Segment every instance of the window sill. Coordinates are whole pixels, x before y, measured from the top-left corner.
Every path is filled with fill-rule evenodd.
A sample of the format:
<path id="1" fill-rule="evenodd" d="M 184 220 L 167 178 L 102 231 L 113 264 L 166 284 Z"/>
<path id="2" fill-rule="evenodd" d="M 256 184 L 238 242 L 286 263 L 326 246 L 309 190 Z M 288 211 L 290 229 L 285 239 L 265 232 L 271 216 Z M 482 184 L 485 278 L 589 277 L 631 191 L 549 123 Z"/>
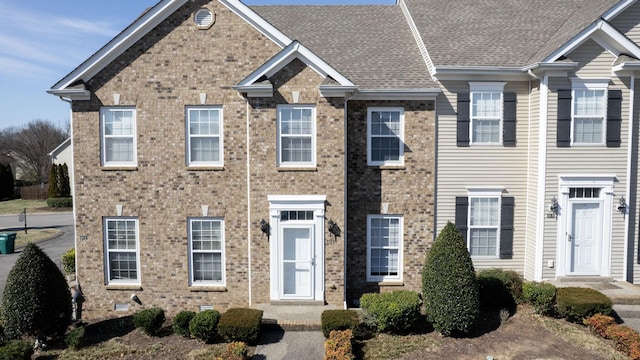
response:
<path id="1" fill-rule="evenodd" d="M 192 292 L 227 292 L 227 290 L 226 286 L 192 286 L 188 289 Z"/>
<path id="2" fill-rule="evenodd" d="M 136 291 L 141 291 L 143 290 L 141 286 L 142 285 L 136 285 L 116 284 L 109 284 L 107 285 L 106 286 L 106 290 L 115 290 Z"/>
<path id="3" fill-rule="evenodd" d="M 317 167 L 278 167 L 277 171 L 280 172 L 317 172 Z"/>
<path id="4" fill-rule="evenodd" d="M 101 168 L 102 171 L 137 171 L 139 167 L 135 166 L 104 166 L 104 164 Z"/>
<path id="5" fill-rule="evenodd" d="M 191 166 L 187 166 L 187 170 L 190 171 L 223 171 L 225 170 L 224 166 L 199 166 L 189 165 Z"/>

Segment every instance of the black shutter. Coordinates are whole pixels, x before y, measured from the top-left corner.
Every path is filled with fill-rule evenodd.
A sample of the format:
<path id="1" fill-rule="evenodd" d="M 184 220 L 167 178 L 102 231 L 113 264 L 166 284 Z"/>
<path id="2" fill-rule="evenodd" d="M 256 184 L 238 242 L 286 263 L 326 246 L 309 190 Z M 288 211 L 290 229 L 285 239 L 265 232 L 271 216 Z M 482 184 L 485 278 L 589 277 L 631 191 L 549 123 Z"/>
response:
<path id="1" fill-rule="evenodd" d="M 503 146 L 516 146 L 516 93 L 503 93 Z"/>
<path id="2" fill-rule="evenodd" d="M 456 197 L 455 220 L 455 224 L 458 229 L 462 235 L 463 238 L 466 244 L 467 239 L 468 219 L 467 221 L 468 213 L 468 208 L 469 204 L 468 201 L 468 197 Z"/>
<path id="3" fill-rule="evenodd" d="M 501 214 L 500 249 L 500 259 L 512 259 L 513 255 L 513 234 L 514 212 L 514 197 L 502 197 Z"/>
<path id="4" fill-rule="evenodd" d="M 621 142 L 620 136 L 621 132 L 621 114 L 622 90 L 609 90 L 608 93 L 607 118 L 606 131 L 606 143 L 607 147 L 621 147 Z"/>
<path id="5" fill-rule="evenodd" d="M 572 99 L 571 94 L 571 90 L 558 90 L 557 119 L 557 147 L 570 147 L 571 141 L 571 105 Z"/>
<path id="6" fill-rule="evenodd" d="M 457 96 L 457 146 L 462 147 L 468 147 L 470 142 L 469 132 L 470 120 L 470 97 L 469 93 L 458 93 Z"/>

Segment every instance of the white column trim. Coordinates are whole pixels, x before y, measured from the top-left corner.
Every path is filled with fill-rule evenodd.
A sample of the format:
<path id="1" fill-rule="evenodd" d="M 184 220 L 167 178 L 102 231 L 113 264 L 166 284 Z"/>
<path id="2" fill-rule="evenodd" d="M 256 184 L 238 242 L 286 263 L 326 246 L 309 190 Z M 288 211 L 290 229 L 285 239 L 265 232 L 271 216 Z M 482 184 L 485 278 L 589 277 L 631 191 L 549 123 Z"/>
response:
<path id="1" fill-rule="evenodd" d="M 542 281 L 543 275 L 544 247 L 544 237 L 545 215 L 546 204 L 545 200 L 546 190 L 547 131 L 548 123 L 548 87 L 549 75 L 545 74 L 540 84 L 540 98 L 539 121 L 539 126 L 538 133 L 539 137 L 538 146 L 538 174 L 537 178 L 538 190 L 537 195 L 536 228 L 534 276 L 534 281 Z"/>

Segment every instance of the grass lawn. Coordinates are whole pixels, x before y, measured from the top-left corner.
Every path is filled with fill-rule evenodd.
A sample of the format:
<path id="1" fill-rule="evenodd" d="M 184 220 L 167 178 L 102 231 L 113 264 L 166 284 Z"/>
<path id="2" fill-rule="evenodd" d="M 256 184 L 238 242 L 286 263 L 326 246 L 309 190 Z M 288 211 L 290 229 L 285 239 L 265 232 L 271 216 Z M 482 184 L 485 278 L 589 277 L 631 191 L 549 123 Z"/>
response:
<path id="1" fill-rule="evenodd" d="M 44 212 L 51 211 L 47 205 L 46 200 L 32 200 L 14 199 L 16 200 L 2 201 L 0 203 L 0 215 L 14 214 L 18 214 L 22 212 L 26 207 L 28 215 L 30 213 Z"/>
<path id="2" fill-rule="evenodd" d="M 27 234 L 24 233 L 24 230 L 18 231 L 16 233 L 15 248 L 24 246 L 30 242 L 35 243 L 58 235 L 62 233 L 62 231 L 57 229 L 29 229 Z"/>

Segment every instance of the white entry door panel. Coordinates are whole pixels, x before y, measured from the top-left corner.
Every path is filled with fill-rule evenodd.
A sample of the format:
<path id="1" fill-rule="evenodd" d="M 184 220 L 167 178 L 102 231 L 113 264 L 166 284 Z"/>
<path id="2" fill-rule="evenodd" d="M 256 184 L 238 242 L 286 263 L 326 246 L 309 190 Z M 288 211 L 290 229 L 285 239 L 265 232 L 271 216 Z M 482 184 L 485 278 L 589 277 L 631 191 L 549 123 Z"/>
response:
<path id="1" fill-rule="evenodd" d="M 283 227 L 282 232 L 282 294 L 284 297 L 299 298 L 301 299 L 313 297 L 313 260 L 312 227 Z"/>
<path id="2" fill-rule="evenodd" d="M 595 275 L 600 273 L 600 250 L 602 227 L 600 203 L 573 203 L 571 214 L 572 218 L 569 250 L 571 259 L 570 258 L 571 273 L 588 275 L 593 274 Z"/>

